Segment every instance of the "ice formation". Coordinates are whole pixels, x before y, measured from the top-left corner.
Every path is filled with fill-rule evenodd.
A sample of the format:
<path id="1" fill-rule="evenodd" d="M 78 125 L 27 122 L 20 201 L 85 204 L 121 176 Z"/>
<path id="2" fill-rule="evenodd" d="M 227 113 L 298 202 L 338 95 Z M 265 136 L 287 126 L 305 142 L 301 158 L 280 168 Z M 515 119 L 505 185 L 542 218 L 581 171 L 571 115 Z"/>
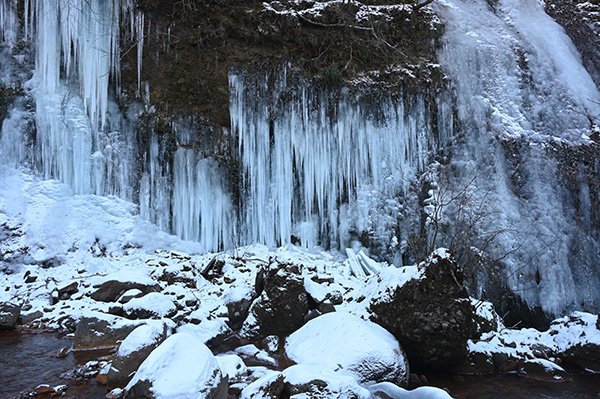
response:
<path id="1" fill-rule="evenodd" d="M 302 81 L 291 90 L 284 71 L 272 88 L 266 78 L 249 82 L 242 74 L 234 73 L 230 75 L 231 104 L 230 109 L 232 128 L 239 138 L 239 145 L 246 186 L 242 234 L 242 241 L 276 245 L 289 242 L 293 234 L 305 245 L 319 245 L 344 248 L 351 233 L 370 231 L 377 237 L 389 232 L 397 222 L 398 210 L 392 200 L 407 191 L 417 171 L 422 170 L 431 153 L 447 142 L 452 134 L 450 107 L 438 106 L 439 125 L 434 126 L 425 97 L 419 94 L 411 96 L 405 101 L 388 98 L 376 104 L 354 102 L 349 95 L 342 95 L 339 100 L 333 100 L 325 93 Z M 394 209 L 386 214 L 388 204 Z"/>
<path id="2" fill-rule="evenodd" d="M 576 172 L 581 183 L 578 190 L 573 191 L 563 185 L 560 176 L 563 172 L 551 148 L 588 144 L 592 119 L 597 121 L 600 114 L 600 93 L 586 70 L 574 45 L 561 27 L 544 12 L 544 3 L 536 0 L 502 0 L 497 2 L 442 0 L 434 4 L 446 27 L 444 45 L 439 54 L 440 63 L 451 77 L 456 90 L 457 108 L 465 143 L 455 157 L 462 179 L 451 183 L 456 187 L 464 187 L 474 176 L 478 177 L 469 189 L 473 208 L 484 208 L 490 216 L 486 219 L 484 237 L 496 234 L 495 243 L 487 248 L 493 258 L 503 259 L 504 272 L 512 290 L 524 298 L 530 306 L 540 305 L 547 311 L 557 314 L 566 308 L 593 307 L 600 305 L 600 271 L 592 253 L 600 253 L 600 244 L 593 237 L 589 216 L 591 211 L 590 190 L 582 171 Z M 518 169 L 513 168 L 511 157 L 518 157 Z M 515 177 L 523 180 L 515 184 Z"/>

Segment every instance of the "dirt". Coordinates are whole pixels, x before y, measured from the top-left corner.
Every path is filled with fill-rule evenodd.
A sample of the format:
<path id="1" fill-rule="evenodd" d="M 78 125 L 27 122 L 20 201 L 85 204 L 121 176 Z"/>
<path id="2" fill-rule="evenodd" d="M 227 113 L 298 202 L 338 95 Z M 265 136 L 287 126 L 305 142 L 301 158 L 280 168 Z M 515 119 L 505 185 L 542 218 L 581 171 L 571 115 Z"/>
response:
<path id="1" fill-rule="evenodd" d="M 157 110 L 157 118 L 167 120 L 180 116 L 202 118 L 212 126 L 229 127 L 229 105 L 228 72 L 232 67 L 267 74 L 280 70 L 283 64 L 289 62 L 296 71 L 324 85 L 339 86 L 367 72 L 377 71 L 378 79 L 397 86 L 416 85 L 424 88 L 442 82 L 442 74 L 432 65 L 438 38 L 442 32 L 441 26 L 426 8 L 415 11 L 399 11 L 394 13 L 392 19 L 376 18 L 362 24 L 367 29 L 358 29 L 353 22 L 357 4 L 349 2 L 332 7 L 314 20 L 265 11 L 262 1 L 244 0 L 181 0 L 170 2 L 155 0 L 138 0 L 138 6 L 145 12 L 146 28 L 151 25 L 151 32 L 145 36 L 142 79 L 149 82 L 150 100 Z M 135 44 L 130 40 L 125 40 L 122 64 L 122 85 L 130 95 L 134 96 L 137 89 L 137 62 Z M 390 72 L 391 65 L 406 68 L 414 76 L 409 78 L 405 73 Z M 384 4 L 388 1 L 364 1 L 365 4 Z M 289 6 L 288 1 L 282 1 L 283 6 Z"/>

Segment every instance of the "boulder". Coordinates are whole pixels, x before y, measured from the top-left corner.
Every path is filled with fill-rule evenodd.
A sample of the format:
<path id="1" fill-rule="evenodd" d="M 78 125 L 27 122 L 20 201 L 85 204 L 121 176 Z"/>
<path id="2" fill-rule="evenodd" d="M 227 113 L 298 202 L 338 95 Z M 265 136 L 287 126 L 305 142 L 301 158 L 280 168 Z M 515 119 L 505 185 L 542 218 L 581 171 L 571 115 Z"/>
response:
<path id="1" fill-rule="evenodd" d="M 357 316 L 343 312 L 335 312 L 322 315 L 312 320 L 288 337 L 285 347 L 286 354 L 290 359 L 299 364 L 317 364 L 320 368 L 332 371 L 342 371 L 347 374 L 353 375 L 358 382 L 367 383 L 386 381 L 404 385 L 408 382 L 408 365 L 398 341 L 387 331 L 380 326 L 372 322 L 363 320 Z"/>
<path id="2" fill-rule="evenodd" d="M 598 327 L 599 316 L 582 312 L 574 312 L 568 316 L 553 321 L 549 329 L 545 334 L 553 339 L 555 343 L 557 355 L 566 363 L 570 364 L 584 370 L 591 370 L 595 372 L 600 372 L 600 330 Z"/>
<path id="3" fill-rule="evenodd" d="M 17 305 L 12 303 L 7 302 L 0 304 L 0 330 L 4 330 L 15 329 L 19 320 L 20 315 L 21 311 L 21 307 Z"/>
<path id="4" fill-rule="evenodd" d="M 133 330 L 121 343 L 107 375 L 107 385 L 112 388 L 126 386 L 135 372 L 152 351 L 162 343 L 166 338 L 168 330 L 167 326 L 162 323 L 154 323 L 140 326 Z"/>
<path id="5" fill-rule="evenodd" d="M 217 361 L 209 349 L 197 338 L 187 333 L 176 333 L 168 338 L 147 357 L 126 387 L 125 399 L 177 399 L 181 398 L 208 399 L 227 399 L 228 387 L 227 378 L 223 377 Z"/>
<path id="6" fill-rule="evenodd" d="M 371 396 L 368 390 L 359 384 L 353 376 L 346 374 L 320 368 L 319 365 L 308 365 L 300 364 L 289 367 L 283 371 L 285 384 L 284 397 L 320 399 L 343 398 L 370 398 Z"/>
<path id="7" fill-rule="evenodd" d="M 406 352 L 411 366 L 417 369 L 438 369 L 454 372 L 467 360 L 467 341 L 476 335 L 475 311 L 463 283 L 464 279 L 462 272 L 446 250 L 441 249 L 434 252 L 427 261 L 419 265 L 420 277 L 411 279 L 388 290 L 372 300 L 370 305 L 371 319 L 392 333 L 398 340 Z"/>
<path id="8" fill-rule="evenodd" d="M 130 299 L 123 307 L 124 316 L 130 319 L 145 319 L 168 318 L 174 316 L 177 311 L 176 305 L 173 302 L 168 296 L 157 292 L 151 292 L 142 297 Z"/>
<path id="9" fill-rule="evenodd" d="M 302 274 L 301 266 L 290 264 L 280 264 L 272 263 L 265 272 L 263 281 L 257 281 L 257 292 L 261 292 L 259 297 L 254 301 L 250 309 L 249 314 L 242 328 L 243 336 L 262 336 L 275 335 L 284 336 L 296 330 L 303 325 L 305 316 L 308 311 L 308 296 L 304 286 L 304 280 Z"/>
<path id="10" fill-rule="evenodd" d="M 562 382 L 571 381 L 571 378 L 567 374 L 564 369 L 552 362 L 544 359 L 527 359 L 519 368 L 519 374 L 527 378 L 547 382 Z"/>
<path id="11" fill-rule="evenodd" d="M 150 285 L 131 281 L 126 281 L 110 280 L 104 282 L 97 287 L 96 291 L 91 294 L 91 298 L 97 301 L 104 302 L 115 302 L 126 292 L 133 289 L 138 289 L 144 294 L 152 292 L 159 292 L 162 288 L 157 284 Z"/>
<path id="12" fill-rule="evenodd" d="M 240 399 L 279 399 L 281 398 L 285 388 L 284 375 L 280 372 L 270 372 L 265 376 L 253 382 L 243 389 L 240 395 Z"/>
<path id="13" fill-rule="evenodd" d="M 120 341 L 124 340 L 139 324 L 120 317 L 99 314 L 96 316 L 82 318 L 77 325 L 75 332 L 75 336 L 73 346 L 74 351 L 105 349 L 116 347 Z"/>

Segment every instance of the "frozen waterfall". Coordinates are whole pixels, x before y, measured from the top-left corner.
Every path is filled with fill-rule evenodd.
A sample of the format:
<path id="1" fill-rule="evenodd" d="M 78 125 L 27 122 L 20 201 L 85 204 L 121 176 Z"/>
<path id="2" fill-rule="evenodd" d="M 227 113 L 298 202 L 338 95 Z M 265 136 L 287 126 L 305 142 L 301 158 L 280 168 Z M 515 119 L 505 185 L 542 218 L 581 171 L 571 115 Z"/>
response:
<path id="1" fill-rule="evenodd" d="M 479 176 L 471 190 L 473 207 L 487 207 L 490 218 L 482 237 L 498 232 L 493 245 L 488 248 L 491 257 L 503 259 L 504 272 L 512 290 L 524 298 L 530 306 L 539 306 L 552 313 L 560 313 L 567 308 L 596 307 L 600 304 L 600 271 L 596 261 L 590 259 L 590 253 L 600 253 L 600 245 L 593 237 L 589 225 L 580 215 L 589 214 L 590 190 L 581 169 L 574 174 L 582 181 L 573 191 L 565 186 L 561 168 L 555 156 L 562 146 L 588 145 L 593 121 L 600 122 L 600 92 L 583 66 L 574 45 L 561 27 L 545 13 L 543 2 L 536 0 L 502 0 L 495 2 L 480 0 L 441 0 L 434 3 L 446 26 L 443 49 L 439 53 L 440 63 L 449 74 L 456 88 L 457 106 L 465 144 L 456 150 L 455 163 L 461 166 L 462 180 L 452 183 L 459 188 L 475 176 Z"/>
<path id="2" fill-rule="evenodd" d="M 431 154 L 448 141 L 452 134 L 452 116 L 450 102 L 441 97 L 435 104 L 427 104 L 425 95 L 417 94 L 398 99 L 386 98 L 374 102 L 353 100 L 349 94 L 342 94 L 338 99 L 303 81 L 289 84 L 285 69 L 276 81 L 270 83 L 267 78 L 247 79 L 243 74 L 235 73 L 230 75 L 231 104 L 230 109 L 232 128 L 237 135 L 244 174 L 242 241 L 278 245 L 289 242 L 294 235 L 306 246 L 317 244 L 344 249 L 350 239 L 366 232 L 379 239 L 391 240 L 398 221 L 400 204 L 396 201 L 407 191 L 417 172 L 423 169 Z M 434 111 L 437 115 L 437 125 L 431 116 Z"/>

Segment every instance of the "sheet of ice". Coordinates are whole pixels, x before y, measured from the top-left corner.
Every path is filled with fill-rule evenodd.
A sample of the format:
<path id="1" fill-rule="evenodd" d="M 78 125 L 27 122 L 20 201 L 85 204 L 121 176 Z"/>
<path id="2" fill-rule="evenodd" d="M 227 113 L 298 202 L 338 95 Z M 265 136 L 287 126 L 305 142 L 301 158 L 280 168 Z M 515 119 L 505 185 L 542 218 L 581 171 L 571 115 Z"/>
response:
<path id="1" fill-rule="evenodd" d="M 452 396 L 442 389 L 431 387 L 419 387 L 412 390 L 407 390 L 399 387 L 393 384 L 383 382 L 385 383 L 378 383 L 368 386 L 369 391 L 374 394 L 378 392 L 384 394 L 388 397 L 396 399 L 452 399 Z"/>

